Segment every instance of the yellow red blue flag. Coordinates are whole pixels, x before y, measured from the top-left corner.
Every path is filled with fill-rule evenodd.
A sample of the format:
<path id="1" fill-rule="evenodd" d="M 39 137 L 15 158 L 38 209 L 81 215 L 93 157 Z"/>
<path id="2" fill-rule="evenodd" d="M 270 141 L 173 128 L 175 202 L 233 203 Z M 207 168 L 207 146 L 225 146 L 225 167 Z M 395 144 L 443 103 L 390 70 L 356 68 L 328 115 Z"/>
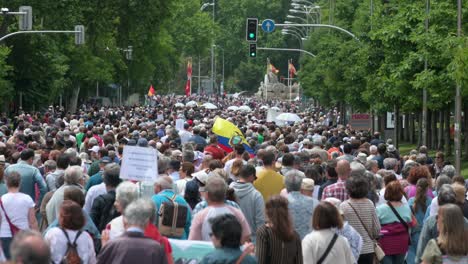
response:
<path id="1" fill-rule="evenodd" d="M 218 117 L 215 121 L 212 128 L 212 132 L 218 136 L 218 143 L 221 148 L 227 152 L 232 152 L 235 145 L 241 142 L 247 152 L 252 155 L 254 154 L 254 151 L 249 145 L 240 129 L 232 123 L 222 118 Z"/>

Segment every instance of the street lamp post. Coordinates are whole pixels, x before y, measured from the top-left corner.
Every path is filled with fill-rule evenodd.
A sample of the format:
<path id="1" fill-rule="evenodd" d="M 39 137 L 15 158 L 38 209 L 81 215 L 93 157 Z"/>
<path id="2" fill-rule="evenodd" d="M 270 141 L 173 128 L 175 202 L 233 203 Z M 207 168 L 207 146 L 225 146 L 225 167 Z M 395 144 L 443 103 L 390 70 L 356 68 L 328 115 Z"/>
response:
<path id="1" fill-rule="evenodd" d="M 422 145 L 427 145 L 427 93 L 427 89 L 425 86 L 423 89 L 423 99 L 422 120 Z M 426 35 L 427 37 L 429 26 L 429 20 L 430 4 L 430 0 L 426 0 L 426 8 L 425 29 Z M 424 65 L 424 69 L 426 73 L 428 69 L 428 65 L 427 54 L 425 54 Z"/>
<path id="2" fill-rule="evenodd" d="M 211 47 L 211 80 L 210 80 L 212 88 L 212 90 L 213 92 L 215 88 L 214 63 L 214 47 L 215 43 L 213 39 Z M 212 6 L 212 13 L 213 25 L 215 21 L 215 0 L 212 1 L 214 2 L 210 3 L 206 3 L 202 5 L 201 10 L 202 12 L 206 7 L 211 6 Z"/>
<path id="3" fill-rule="evenodd" d="M 455 135 L 454 139 L 455 149 L 455 160 L 456 174 L 460 176 L 461 170 L 461 104 L 462 106 L 461 97 L 461 85 L 458 81 L 456 85 L 455 108 Z M 457 0 L 457 37 L 461 39 L 462 25 L 462 0 Z"/>

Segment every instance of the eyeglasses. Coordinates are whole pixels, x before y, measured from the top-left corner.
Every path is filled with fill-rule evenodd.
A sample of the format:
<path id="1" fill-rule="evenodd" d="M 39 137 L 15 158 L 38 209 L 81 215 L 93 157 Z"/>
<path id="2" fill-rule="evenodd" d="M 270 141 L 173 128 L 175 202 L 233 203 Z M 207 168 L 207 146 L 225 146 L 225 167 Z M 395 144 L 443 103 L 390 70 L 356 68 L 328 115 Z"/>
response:
<path id="1" fill-rule="evenodd" d="M 213 233 L 209 233 L 209 235 L 211 238 L 214 234 Z"/>

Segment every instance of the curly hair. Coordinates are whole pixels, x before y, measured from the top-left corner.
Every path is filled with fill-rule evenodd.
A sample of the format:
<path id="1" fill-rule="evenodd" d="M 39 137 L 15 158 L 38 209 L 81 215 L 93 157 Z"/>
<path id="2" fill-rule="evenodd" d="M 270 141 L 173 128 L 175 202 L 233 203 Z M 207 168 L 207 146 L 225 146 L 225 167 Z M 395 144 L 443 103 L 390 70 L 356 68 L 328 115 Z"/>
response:
<path id="1" fill-rule="evenodd" d="M 429 180 L 431 177 L 431 175 L 427 167 L 425 166 L 416 166 L 418 167 L 413 167 L 410 171 L 407 179 L 410 184 L 415 185 L 416 185 L 417 181 L 422 178 L 425 178 Z"/>

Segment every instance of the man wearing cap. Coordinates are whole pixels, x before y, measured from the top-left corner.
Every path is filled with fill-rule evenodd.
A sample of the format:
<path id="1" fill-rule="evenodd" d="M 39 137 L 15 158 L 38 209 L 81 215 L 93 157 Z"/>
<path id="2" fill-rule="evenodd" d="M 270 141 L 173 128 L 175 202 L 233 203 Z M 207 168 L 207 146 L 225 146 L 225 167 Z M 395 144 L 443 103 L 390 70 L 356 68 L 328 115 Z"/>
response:
<path id="1" fill-rule="evenodd" d="M 85 190 L 88 191 L 91 187 L 102 183 L 103 181 L 102 174 L 104 169 L 106 165 L 112 163 L 112 159 L 111 158 L 106 156 L 107 157 L 103 157 L 99 162 L 99 168 L 100 168 L 99 172 L 98 172 L 92 176 L 90 178 L 87 183 L 85 187 Z"/>
<path id="2" fill-rule="evenodd" d="M 261 193 L 256 190 L 253 184 L 256 178 L 256 171 L 254 166 L 250 165 L 245 165 L 240 168 L 239 179 L 235 182 L 231 183 L 230 188 L 234 189 L 236 196 L 239 202 L 239 205 L 251 229 L 252 233 L 251 238 L 254 244 L 256 240 L 256 232 L 257 228 L 261 227 L 265 222 L 264 203 Z"/>
<path id="3" fill-rule="evenodd" d="M 225 157 L 225 153 L 224 152 L 218 145 L 218 139 L 217 135 L 214 134 L 210 136 L 209 141 L 209 145 L 204 149 L 204 153 L 212 156 L 214 159 L 221 160 Z"/>
<path id="4" fill-rule="evenodd" d="M 154 184 L 154 194 L 151 198 L 156 206 L 156 212 L 159 212 L 159 209 L 164 202 L 170 202 L 169 198 L 175 197 L 174 201 L 180 205 L 185 206 L 189 209 L 187 214 L 186 223 L 184 229 L 184 233 L 181 239 L 187 239 L 189 234 L 192 217 L 190 207 L 183 197 L 180 195 L 175 193 L 173 189 L 173 182 L 170 176 L 159 176 Z M 158 219 L 159 215 L 156 213 L 156 224 L 160 220 Z"/>

